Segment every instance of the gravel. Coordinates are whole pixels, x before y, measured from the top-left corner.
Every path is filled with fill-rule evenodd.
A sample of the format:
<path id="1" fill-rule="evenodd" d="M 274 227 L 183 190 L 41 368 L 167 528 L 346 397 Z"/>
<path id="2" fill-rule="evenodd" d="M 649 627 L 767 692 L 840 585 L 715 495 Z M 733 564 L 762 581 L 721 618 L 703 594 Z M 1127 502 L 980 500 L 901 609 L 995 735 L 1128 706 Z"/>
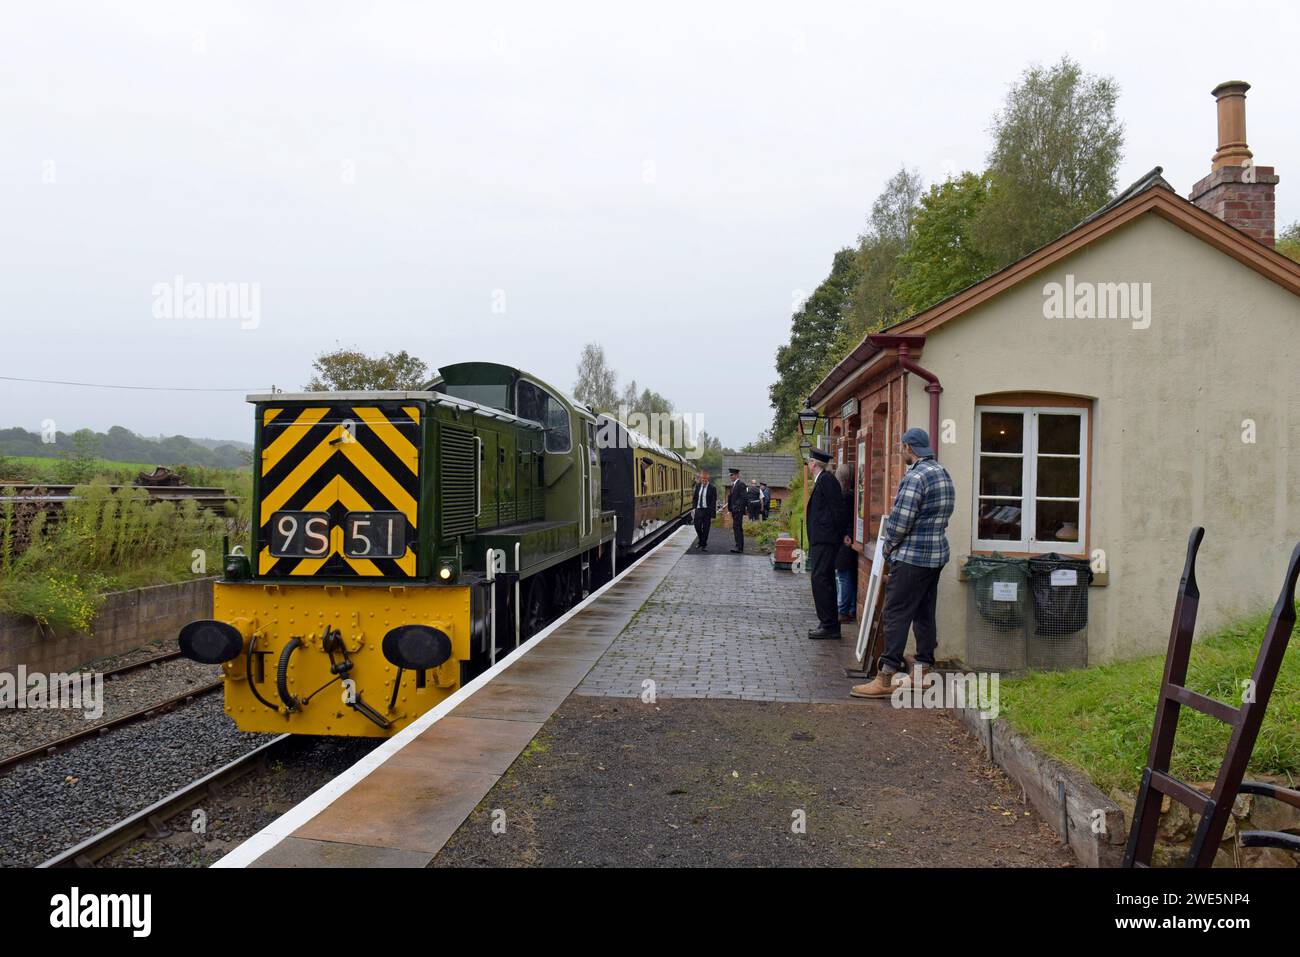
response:
<path id="1" fill-rule="evenodd" d="M 328 738 L 300 736 L 287 743 L 267 769 L 253 772 L 222 789 L 221 795 L 207 798 L 198 807 L 181 812 L 165 822 L 163 834 L 135 841 L 98 862 L 100 867 L 207 867 L 370 752 L 382 739 Z M 196 810 L 203 812 L 203 833 L 193 831 Z"/>
<path id="2" fill-rule="evenodd" d="M 150 719 L 74 745 L 54 755 L 17 766 L 0 777 L 0 866 L 31 866 L 57 854 L 256 747 L 271 736 L 239 732 L 224 711 L 221 695 L 211 695 Z"/>
<path id="3" fill-rule="evenodd" d="M 103 714 L 94 719 L 87 719 L 84 710 L 44 708 L 0 708 L 0 757 L 12 755 L 53 741 L 128 713 L 149 707 L 194 688 L 210 684 L 221 676 L 221 666 L 205 665 L 180 658 L 148 668 L 104 680 Z M 88 663 L 78 670 L 86 672 L 102 672 L 126 664 L 152 657 L 174 648 L 174 641 L 151 644 L 127 654 Z"/>
<path id="4" fill-rule="evenodd" d="M 662 699 L 654 706 L 627 699 L 570 696 L 434 859 L 433 867 L 561 866 L 682 867 L 1073 866 L 1073 856 L 998 769 L 989 765 L 978 746 L 950 716 L 935 710 L 900 711 L 884 703 L 815 704 L 703 699 Z"/>

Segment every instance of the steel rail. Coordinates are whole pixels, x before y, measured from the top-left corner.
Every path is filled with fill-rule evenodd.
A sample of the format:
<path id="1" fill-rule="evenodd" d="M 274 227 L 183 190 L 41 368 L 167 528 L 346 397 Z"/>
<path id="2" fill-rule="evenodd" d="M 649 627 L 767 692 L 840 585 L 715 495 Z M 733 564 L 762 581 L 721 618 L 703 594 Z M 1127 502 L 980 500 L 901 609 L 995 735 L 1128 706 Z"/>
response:
<path id="1" fill-rule="evenodd" d="M 97 737 L 113 729 L 141 721 L 170 710 L 195 698 L 220 690 L 223 686 L 223 680 L 219 679 L 213 683 L 189 689 L 179 694 L 149 706 L 91 726 L 72 734 L 7 757 L 0 758 L 0 773 L 22 763 L 53 754 L 61 749 L 91 737 Z"/>
<path id="2" fill-rule="evenodd" d="M 39 868 L 86 868 L 147 833 L 160 834 L 168 818 L 210 797 L 217 795 L 222 787 L 251 772 L 284 746 L 294 735 L 282 734 L 130 816 L 38 865 Z"/>

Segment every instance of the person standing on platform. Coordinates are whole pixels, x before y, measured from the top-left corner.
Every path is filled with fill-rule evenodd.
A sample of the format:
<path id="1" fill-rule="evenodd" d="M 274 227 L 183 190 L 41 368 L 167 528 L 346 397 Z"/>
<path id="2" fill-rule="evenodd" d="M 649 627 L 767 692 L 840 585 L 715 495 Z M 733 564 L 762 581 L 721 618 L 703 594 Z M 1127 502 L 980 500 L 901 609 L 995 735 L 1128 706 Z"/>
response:
<path id="1" fill-rule="evenodd" d="M 766 483 L 760 483 L 760 489 L 762 496 L 762 503 L 761 516 L 763 520 L 769 519 L 771 500 L 771 493 Z"/>
<path id="2" fill-rule="evenodd" d="M 842 539 L 837 551 L 835 566 L 836 571 L 839 620 L 840 624 L 852 622 L 856 619 L 857 579 L 857 553 L 853 546 L 854 515 L 853 506 L 854 496 L 853 467 L 847 463 L 841 463 L 835 470 L 835 476 L 840 485 L 842 496 Z"/>
<path id="3" fill-rule="evenodd" d="M 744 553 L 743 523 L 748 501 L 748 493 L 747 488 L 740 476 L 740 470 L 736 468 L 728 468 L 731 483 L 727 498 L 727 509 L 732 518 L 735 544 L 730 551 L 734 553 Z"/>
<path id="4" fill-rule="evenodd" d="M 827 452 L 815 448 L 810 451 L 809 475 L 812 486 L 809 496 L 805 519 L 810 548 L 809 561 L 811 585 L 819 626 L 807 634 L 813 639 L 837 639 L 841 637 L 836 596 L 835 562 L 843 536 L 843 516 L 842 495 L 839 482 L 825 469 L 832 457 Z"/>
<path id="5" fill-rule="evenodd" d="M 696 531 L 700 551 L 707 551 L 707 544 L 713 518 L 717 511 L 717 488 L 711 483 L 708 470 L 701 470 L 692 492 L 693 512 L 693 523 Z"/>
<path id="6" fill-rule="evenodd" d="M 945 531 L 955 505 L 954 485 L 948 471 L 938 463 L 927 432 L 913 427 L 902 435 L 902 449 L 909 468 L 902 478 L 890 514 L 884 519 L 884 552 L 889 569 L 883 612 L 884 649 L 876 677 L 871 682 L 852 687 L 851 696 L 866 698 L 890 698 L 897 683 L 906 687 L 914 681 L 922 687 L 933 666 L 938 642 L 936 620 L 937 592 L 940 575 L 951 554 Z M 910 630 L 916 635 L 915 673 L 908 677 L 904 655 Z"/>
<path id="7" fill-rule="evenodd" d="M 748 492 L 748 518 L 753 521 L 757 521 L 761 516 L 761 508 L 762 500 L 761 491 L 755 479 L 751 479 L 749 483 Z"/>

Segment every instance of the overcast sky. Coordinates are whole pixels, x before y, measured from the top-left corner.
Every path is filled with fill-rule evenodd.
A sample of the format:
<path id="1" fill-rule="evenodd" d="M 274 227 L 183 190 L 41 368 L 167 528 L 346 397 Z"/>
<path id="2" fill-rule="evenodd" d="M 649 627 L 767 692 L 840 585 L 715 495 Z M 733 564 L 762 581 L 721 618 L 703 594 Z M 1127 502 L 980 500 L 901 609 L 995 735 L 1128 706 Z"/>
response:
<path id="1" fill-rule="evenodd" d="M 884 180 L 903 163 L 930 180 L 985 164 L 990 117 L 1024 66 L 1068 55 L 1118 80 L 1127 132 L 1121 187 L 1158 163 L 1181 194 L 1208 171 L 1216 137 L 1212 87 L 1226 79 L 1248 79 L 1248 137 L 1258 163 L 1278 167 L 1278 227 L 1300 218 L 1300 117 L 1294 76 L 1300 20 L 1295 3 L 858 3 L 448 4 L 207 3 L 69 4 L 44 1 L 7 6 L 0 38 L 0 269 L 4 327 L 0 375 L 90 382 L 240 390 L 302 387 L 315 354 L 339 346 L 415 352 L 431 366 L 480 358 L 518 365 L 567 390 L 583 342 L 600 341 L 619 377 L 662 392 L 730 446 L 743 444 L 769 425 L 774 350 L 788 337 L 791 305 L 826 276 L 835 249 L 854 241 Z M 0 382 L 0 425 L 91 427 L 250 440 L 252 418 L 240 392 L 133 392 Z M 255 329 L 236 319 L 157 318 L 156 284 L 237 281 L 261 296 Z"/>

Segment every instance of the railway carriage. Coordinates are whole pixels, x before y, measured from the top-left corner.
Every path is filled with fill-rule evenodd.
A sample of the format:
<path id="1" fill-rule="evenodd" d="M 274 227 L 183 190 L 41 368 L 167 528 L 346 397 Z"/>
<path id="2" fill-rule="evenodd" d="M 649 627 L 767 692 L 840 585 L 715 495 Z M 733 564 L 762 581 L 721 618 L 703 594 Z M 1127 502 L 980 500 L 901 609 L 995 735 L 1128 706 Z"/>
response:
<path id="1" fill-rule="evenodd" d="M 687 461 L 681 456 L 609 416 L 601 415 L 597 425 L 602 463 L 602 500 L 604 507 L 614 511 L 618 519 L 618 547 L 625 552 L 637 552 L 657 540 L 664 527 L 676 523 L 690 508 L 690 491 L 693 481 Z"/>
<path id="2" fill-rule="evenodd" d="M 188 658 L 223 665 L 226 709 L 242 730 L 361 736 L 389 736 L 445 698 L 614 573 L 619 540 L 626 555 L 667 533 L 686 511 L 681 458 L 630 432 L 640 456 L 651 460 L 643 491 L 628 486 L 629 512 L 604 474 L 613 450 L 598 448 L 598 417 L 553 387 L 517 369 L 493 363 L 463 363 L 444 367 L 424 391 L 249 395 L 255 410 L 254 526 L 247 552 L 239 545 L 223 558 L 224 577 L 214 584 L 214 617 L 185 625 L 178 642 Z M 607 488 L 618 507 L 603 504 Z"/>

